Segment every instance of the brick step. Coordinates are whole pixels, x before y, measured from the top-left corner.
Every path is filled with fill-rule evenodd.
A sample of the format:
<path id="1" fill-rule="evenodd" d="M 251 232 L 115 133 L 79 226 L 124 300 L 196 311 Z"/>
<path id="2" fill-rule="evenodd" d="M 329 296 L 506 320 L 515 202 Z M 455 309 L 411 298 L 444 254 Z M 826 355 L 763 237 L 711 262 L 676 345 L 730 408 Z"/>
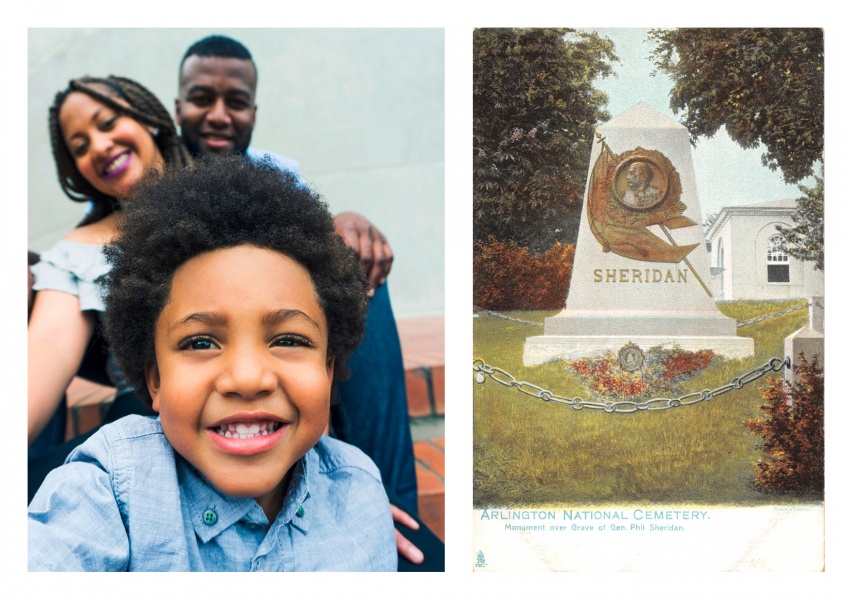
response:
<path id="1" fill-rule="evenodd" d="M 435 533 L 441 541 L 445 541 L 445 437 L 418 441 L 414 443 L 414 451 L 416 462 L 416 471 L 418 486 L 418 510 L 420 519 Z"/>
<path id="2" fill-rule="evenodd" d="M 427 317 L 426 318 L 404 319 L 397 321 L 404 363 L 409 412 L 409 417 L 414 418 L 445 415 L 444 350 L 444 317 Z"/>

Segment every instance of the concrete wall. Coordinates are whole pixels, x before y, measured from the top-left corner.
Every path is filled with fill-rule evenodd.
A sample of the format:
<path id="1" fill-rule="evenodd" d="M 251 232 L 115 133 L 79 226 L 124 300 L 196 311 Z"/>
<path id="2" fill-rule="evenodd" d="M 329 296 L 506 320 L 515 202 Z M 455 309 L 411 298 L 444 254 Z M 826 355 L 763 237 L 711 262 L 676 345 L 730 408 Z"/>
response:
<path id="1" fill-rule="evenodd" d="M 86 74 L 96 76 L 112 74 L 133 78 L 152 90 L 169 109 L 176 94 L 178 64 L 187 46 L 206 35 L 219 32 L 239 40 L 250 49 L 258 66 L 257 123 L 252 142 L 255 147 L 294 157 L 301 163 L 301 174 L 323 195 L 334 212 L 354 210 L 370 218 L 387 237 L 397 255 L 389 281 L 396 317 L 440 315 L 444 310 L 444 36 L 443 29 L 29 29 L 29 65 L 28 179 L 29 191 L 28 246 L 39 252 L 58 240 L 80 220 L 84 207 L 70 201 L 59 188 L 47 134 L 47 114 L 54 95 L 71 79 Z"/>

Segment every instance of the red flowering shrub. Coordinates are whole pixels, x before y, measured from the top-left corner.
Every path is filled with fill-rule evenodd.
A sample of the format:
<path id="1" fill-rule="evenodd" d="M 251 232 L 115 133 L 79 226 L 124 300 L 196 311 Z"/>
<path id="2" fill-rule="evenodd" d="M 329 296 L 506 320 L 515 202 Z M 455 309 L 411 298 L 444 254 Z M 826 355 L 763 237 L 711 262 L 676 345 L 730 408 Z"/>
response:
<path id="1" fill-rule="evenodd" d="M 620 366 L 618 355 L 609 353 L 603 356 L 576 360 L 570 363 L 570 368 L 581 377 L 589 389 L 603 399 L 617 400 L 644 394 L 676 394 L 680 388 L 680 384 L 708 367 L 714 362 L 716 355 L 710 349 L 691 352 L 684 351 L 677 347 L 670 348 L 656 347 L 645 351 L 642 369 L 625 373 Z"/>
<path id="2" fill-rule="evenodd" d="M 597 392 L 604 396 L 619 397 L 640 395 L 645 390 L 645 385 L 642 379 L 629 376 L 624 376 L 618 367 L 619 374 L 614 374 L 608 357 L 596 362 L 589 362 L 585 360 L 578 360 L 570 364 L 575 372 L 584 377 Z"/>
<path id="3" fill-rule="evenodd" d="M 748 419 L 745 423 L 749 430 L 763 437 L 762 448 L 769 460 L 757 462 L 756 485 L 763 489 L 784 491 L 823 492 L 824 485 L 824 378 L 815 356 L 810 364 L 800 354 L 800 362 L 795 366 L 796 376 L 794 385 L 780 380 L 770 380 L 769 386 L 761 392 L 766 402 L 761 408 L 768 415 L 762 419 Z"/>
<path id="4" fill-rule="evenodd" d="M 705 369 L 710 365 L 714 357 L 714 352 L 710 350 L 702 350 L 694 352 L 684 352 L 676 354 L 669 354 L 662 362 L 664 369 L 664 378 L 672 380 L 680 380 Z"/>
<path id="5" fill-rule="evenodd" d="M 574 252 L 574 245 L 557 243 L 542 255 L 530 253 L 527 248 L 501 242 L 489 237 L 485 243 L 478 242 L 474 246 L 473 270 L 474 274 L 473 303 L 477 307 L 492 310 L 543 310 L 562 309 L 565 305 L 571 275 Z"/>

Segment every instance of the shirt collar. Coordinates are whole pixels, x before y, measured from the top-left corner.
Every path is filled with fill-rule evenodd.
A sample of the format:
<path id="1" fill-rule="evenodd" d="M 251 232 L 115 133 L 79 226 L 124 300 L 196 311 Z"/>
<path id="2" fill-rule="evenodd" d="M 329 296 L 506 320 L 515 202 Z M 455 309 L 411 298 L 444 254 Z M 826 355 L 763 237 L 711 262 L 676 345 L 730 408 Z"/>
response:
<path id="1" fill-rule="evenodd" d="M 313 448 L 295 464 L 283 506 L 277 517 L 275 525 L 282 526 L 289 524 L 307 534 L 311 521 L 311 512 L 307 502 L 310 497 L 308 482 L 311 474 L 315 472 L 317 467 L 317 456 Z"/>
<path id="2" fill-rule="evenodd" d="M 177 469 L 180 486 L 183 492 L 191 523 L 198 538 L 205 544 L 229 527 L 239 521 L 265 527 L 270 523 L 262 508 L 251 498 L 240 498 L 222 494 L 198 471 L 183 458 L 177 454 Z M 307 503 L 309 496 L 309 473 L 317 471 L 316 454 L 311 449 L 305 456 L 295 463 L 283 506 L 276 519 L 275 526 L 283 526 L 289 523 L 306 534 L 311 521 Z M 310 468 L 309 463 L 314 463 Z"/>

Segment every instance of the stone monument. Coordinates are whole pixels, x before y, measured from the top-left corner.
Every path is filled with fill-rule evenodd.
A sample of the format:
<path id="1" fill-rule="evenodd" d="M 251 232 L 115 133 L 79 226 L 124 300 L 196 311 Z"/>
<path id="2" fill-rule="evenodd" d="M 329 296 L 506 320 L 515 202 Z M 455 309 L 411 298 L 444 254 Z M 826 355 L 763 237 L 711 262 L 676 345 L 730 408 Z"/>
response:
<path id="1" fill-rule="evenodd" d="M 710 278 L 688 132 L 686 128 L 646 103 L 640 103 L 598 128 L 589 169 L 567 305 L 561 313 L 545 320 L 544 335 L 527 338 L 524 349 L 524 365 L 534 365 L 558 359 L 573 359 L 616 352 L 630 343 L 644 348 L 677 345 L 686 350 L 710 349 L 723 356 L 738 358 L 754 355 L 754 340 L 736 336 L 736 321 L 720 313 L 707 284 Z"/>

